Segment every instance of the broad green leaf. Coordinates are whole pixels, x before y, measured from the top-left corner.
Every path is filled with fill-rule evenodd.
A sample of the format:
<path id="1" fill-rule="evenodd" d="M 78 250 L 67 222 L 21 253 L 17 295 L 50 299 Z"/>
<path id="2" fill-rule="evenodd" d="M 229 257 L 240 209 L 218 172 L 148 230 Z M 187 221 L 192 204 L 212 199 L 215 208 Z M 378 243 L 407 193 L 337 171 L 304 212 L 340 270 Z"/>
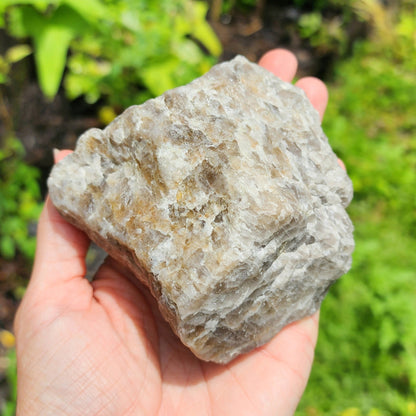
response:
<path id="1" fill-rule="evenodd" d="M 61 0 L 67 5 L 77 12 L 86 20 L 92 24 L 97 25 L 97 19 L 101 19 L 107 16 L 109 12 L 106 6 L 99 0 Z"/>
<path id="2" fill-rule="evenodd" d="M 193 16 L 191 17 L 192 31 L 192 35 L 204 45 L 208 49 L 211 54 L 215 56 L 219 56 L 222 51 L 222 47 L 220 42 L 218 38 L 212 28 L 206 20 L 206 16 L 208 8 L 207 4 L 201 1 L 197 1 L 192 4 Z"/>
<path id="3" fill-rule="evenodd" d="M 34 39 L 35 49 L 35 59 L 39 82 L 42 91 L 47 97 L 52 98 L 56 95 L 60 85 L 66 64 L 66 58 L 70 42 L 73 37 L 73 33 L 71 28 L 59 26 L 53 26 L 51 27 L 46 27 L 37 33 Z"/>
<path id="4" fill-rule="evenodd" d="M 21 18 L 23 25 L 26 29 L 28 35 L 32 37 L 35 49 L 35 62 L 39 80 L 39 84 L 45 96 L 52 98 L 58 91 L 62 78 L 66 64 L 66 58 L 70 43 L 75 36 L 80 35 L 88 28 L 88 24 L 82 16 L 68 6 L 63 5 L 59 7 L 48 17 L 42 15 L 32 8 L 21 8 Z"/>
<path id="5" fill-rule="evenodd" d="M 9 27 L 8 29 L 11 35 L 17 38 L 21 38 L 30 36 L 33 34 L 38 32 L 42 28 L 45 19 L 37 10 L 30 6 L 26 5 L 21 5 L 23 6 L 13 8 L 8 12 L 9 18 Z"/>
<path id="6" fill-rule="evenodd" d="M 161 95 L 164 92 L 175 87 L 176 86 L 174 81 L 172 78 L 172 74 L 178 66 L 178 60 L 174 58 L 170 58 L 158 63 L 146 65 L 147 66 L 141 69 L 141 75 L 146 86 L 155 96 Z"/>
<path id="7" fill-rule="evenodd" d="M 81 36 L 85 32 L 90 30 L 90 23 L 76 10 L 65 4 L 56 9 L 55 11 L 48 19 L 45 23 L 46 26 L 58 26 L 63 28 L 65 27 L 68 31 L 72 31 L 74 36 Z"/>
<path id="8" fill-rule="evenodd" d="M 14 63 L 19 61 L 23 59 L 32 53 L 30 46 L 26 45 L 17 45 L 8 49 L 6 53 L 6 60 L 10 63 Z"/>
<path id="9" fill-rule="evenodd" d="M 204 58 L 204 54 L 201 50 L 199 46 L 193 41 L 186 38 L 176 39 L 172 42 L 172 49 L 175 54 L 179 59 L 185 63 L 191 63 L 195 65 L 202 62 Z"/>
<path id="10" fill-rule="evenodd" d="M 2 14 L 8 7 L 13 6 L 30 5 L 34 7 L 38 10 L 42 12 L 47 10 L 47 9 L 51 4 L 55 4 L 58 3 L 58 0 L 1 0 L 0 7 L 0 13 Z"/>

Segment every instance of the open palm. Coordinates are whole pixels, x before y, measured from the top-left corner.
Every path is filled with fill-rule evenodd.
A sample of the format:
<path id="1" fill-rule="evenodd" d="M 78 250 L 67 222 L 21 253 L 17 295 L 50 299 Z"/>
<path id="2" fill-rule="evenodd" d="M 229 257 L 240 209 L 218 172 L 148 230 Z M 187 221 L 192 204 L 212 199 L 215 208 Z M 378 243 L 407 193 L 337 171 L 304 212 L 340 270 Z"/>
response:
<path id="1" fill-rule="evenodd" d="M 145 287 L 112 259 L 108 259 L 100 269 L 92 283 L 85 280 L 85 258 L 89 243 L 87 236 L 63 220 L 48 198 L 39 222 L 37 254 L 31 280 L 17 315 L 15 324 L 18 364 L 18 415 L 261 415 L 293 415 L 307 382 L 312 362 L 318 327 L 317 315 L 288 326 L 267 344 L 224 365 L 203 362 L 195 357 L 176 337 L 162 318 L 153 299 Z M 290 81 L 296 73 L 297 63 L 292 53 L 282 50 L 274 50 L 264 56 L 259 63 L 286 81 Z M 327 100 L 327 93 L 323 83 L 313 78 L 303 78 L 297 85 L 304 89 L 316 109 L 323 115 Z M 60 152 L 58 159 L 64 157 L 66 152 Z"/>

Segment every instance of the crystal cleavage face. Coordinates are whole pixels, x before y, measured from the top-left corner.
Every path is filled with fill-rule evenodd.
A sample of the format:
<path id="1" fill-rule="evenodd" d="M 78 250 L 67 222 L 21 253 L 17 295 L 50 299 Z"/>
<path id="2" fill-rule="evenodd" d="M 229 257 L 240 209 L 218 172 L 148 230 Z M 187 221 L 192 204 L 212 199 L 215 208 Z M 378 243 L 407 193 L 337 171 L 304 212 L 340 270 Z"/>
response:
<path id="1" fill-rule="evenodd" d="M 48 181 L 51 199 L 62 215 L 85 232 L 111 255 L 127 266 L 148 286 L 158 302 L 161 312 L 181 341 L 201 359 L 223 363 L 268 341 L 284 326 L 316 311 L 331 284 L 350 268 L 353 248 L 353 227 L 345 209 L 352 197 L 351 181 L 338 163 L 321 128 L 318 114 L 300 89 L 279 79 L 264 69 L 242 57 L 237 57 L 231 61 L 214 66 L 208 73 L 185 86 L 174 89 L 139 106 L 130 107 L 104 130 L 90 129 L 79 138 L 75 152 L 55 166 Z"/>

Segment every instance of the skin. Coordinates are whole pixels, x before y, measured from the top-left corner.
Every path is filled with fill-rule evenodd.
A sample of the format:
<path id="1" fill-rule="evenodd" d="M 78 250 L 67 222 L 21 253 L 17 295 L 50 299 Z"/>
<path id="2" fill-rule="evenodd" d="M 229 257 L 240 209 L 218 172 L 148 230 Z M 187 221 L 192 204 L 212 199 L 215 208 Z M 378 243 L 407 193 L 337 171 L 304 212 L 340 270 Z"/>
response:
<path id="1" fill-rule="evenodd" d="M 47 199 L 39 221 L 38 244 L 33 272 L 28 288 L 15 319 L 15 331 L 17 343 L 18 383 L 17 415 L 124 415 L 281 415 L 293 415 L 304 389 L 310 373 L 318 331 L 318 314 L 289 325 L 267 344 L 224 365 L 202 362 L 181 344 L 161 317 L 153 299 L 141 284 L 111 258 L 106 261 L 90 284 L 85 278 L 85 258 L 89 243 L 86 235 L 65 221 Z M 258 63 L 289 83 L 297 72 L 297 61 L 294 55 L 286 50 L 276 49 L 263 56 Z M 307 77 L 297 82 L 322 117 L 328 100 L 326 86 L 318 79 Z M 61 151 L 55 157 L 57 162 L 70 151 Z"/>

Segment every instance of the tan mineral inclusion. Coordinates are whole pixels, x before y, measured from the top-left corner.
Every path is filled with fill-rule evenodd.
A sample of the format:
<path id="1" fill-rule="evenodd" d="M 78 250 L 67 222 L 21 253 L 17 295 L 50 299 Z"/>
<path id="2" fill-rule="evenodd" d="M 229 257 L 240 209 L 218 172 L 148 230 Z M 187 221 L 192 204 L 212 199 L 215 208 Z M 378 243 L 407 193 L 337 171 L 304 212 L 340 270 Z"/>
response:
<path id="1" fill-rule="evenodd" d="M 149 288 L 158 301 L 162 314 L 182 341 L 201 359 L 223 363 L 268 341 L 285 325 L 315 312 L 332 283 L 349 269 L 354 245 L 352 225 L 345 209 L 352 197 L 351 181 L 338 163 L 321 128 L 319 117 L 302 91 L 242 57 L 237 57 L 231 61 L 214 66 L 207 74 L 187 85 L 170 91 L 139 106 L 132 106 L 103 130 L 90 129 L 80 137 L 75 152 L 56 165 L 48 182 L 52 201 L 64 217 L 83 230 L 111 255 L 128 266 Z"/>

